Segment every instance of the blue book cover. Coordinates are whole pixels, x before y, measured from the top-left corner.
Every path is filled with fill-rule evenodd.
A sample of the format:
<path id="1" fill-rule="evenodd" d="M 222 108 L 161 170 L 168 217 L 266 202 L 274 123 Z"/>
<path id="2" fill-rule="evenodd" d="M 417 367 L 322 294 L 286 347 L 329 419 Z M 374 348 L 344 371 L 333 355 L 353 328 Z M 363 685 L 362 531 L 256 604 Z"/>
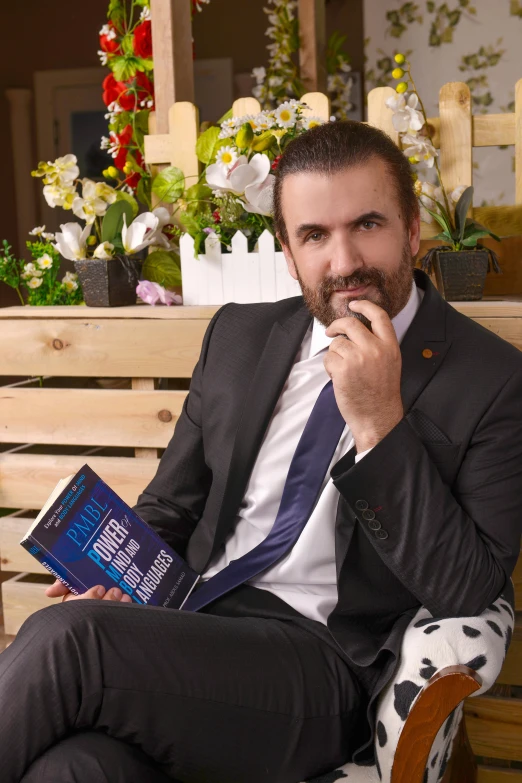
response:
<path id="1" fill-rule="evenodd" d="M 52 574 L 63 582 L 71 592 L 77 595 L 100 583 L 107 589 L 117 586 L 139 604 L 180 609 L 197 582 L 199 577 L 174 550 L 111 489 L 88 465 L 84 465 L 77 474 L 59 482 L 46 504 L 20 543 Z"/>

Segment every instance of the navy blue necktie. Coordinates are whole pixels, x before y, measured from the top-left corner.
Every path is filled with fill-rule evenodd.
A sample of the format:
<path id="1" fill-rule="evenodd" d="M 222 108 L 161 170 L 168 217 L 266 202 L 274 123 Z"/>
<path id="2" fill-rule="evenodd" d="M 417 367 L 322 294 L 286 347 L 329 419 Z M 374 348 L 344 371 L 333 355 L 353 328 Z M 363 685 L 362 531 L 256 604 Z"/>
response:
<path id="1" fill-rule="evenodd" d="M 206 581 L 189 596 L 182 609 L 196 611 L 270 567 L 288 553 L 298 539 L 309 518 L 345 425 L 336 403 L 331 380 L 322 389 L 309 417 L 293 457 L 286 480 L 279 509 L 271 531 L 261 543 L 239 558 L 230 562 L 228 566 Z"/>

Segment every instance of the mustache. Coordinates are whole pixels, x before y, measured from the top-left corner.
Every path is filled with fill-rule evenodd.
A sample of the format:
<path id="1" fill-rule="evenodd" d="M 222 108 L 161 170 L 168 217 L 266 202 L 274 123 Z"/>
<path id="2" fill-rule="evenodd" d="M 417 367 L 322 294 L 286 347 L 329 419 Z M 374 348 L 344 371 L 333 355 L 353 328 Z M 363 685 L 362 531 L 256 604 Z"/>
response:
<path id="1" fill-rule="evenodd" d="M 325 298 L 332 294 L 335 290 L 340 289 L 356 287 L 368 285 L 373 285 L 382 290 L 384 283 L 384 275 L 377 270 L 370 274 L 366 270 L 366 274 L 354 274 L 348 277 L 341 276 L 325 278 L 321 283 L 318 290 L 320 296 Z"/>

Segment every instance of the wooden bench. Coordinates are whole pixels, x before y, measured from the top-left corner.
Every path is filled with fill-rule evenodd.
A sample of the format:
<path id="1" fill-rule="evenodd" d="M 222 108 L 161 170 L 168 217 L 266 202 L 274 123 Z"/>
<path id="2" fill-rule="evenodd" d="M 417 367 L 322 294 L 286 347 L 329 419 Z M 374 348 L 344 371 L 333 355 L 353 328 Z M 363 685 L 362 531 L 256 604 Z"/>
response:
<path id="1" fill-rule="evenodd" d="M 186 394 L 187 384 L 199 354 L 202 338 L 216 307 L 153 307 L 138 305 L 122 308 L 49 307 L 45 308 L 16 307 L 0 309 L 0 381 L 11 385 L 0 386 L 0 456 L 0 508 L 16 510 L 0 519 L 0 563 L 2 571 L 17 572 L 1 585 L 6 634 L 15 634 L 28 615 L 51 602 L 44 595 L 44 584 L 53 580 L 18 543 L 31 518 L 39 511 L 57 481 L 87 462 L 131 505 L 157 470 L 160 454 L 170 440 Z M 481 757 L 522 761 L 522 699 L 496 695 L 474 698 L 466 703 L 467 726 L 474 752 Z M 479 302 L 453 303 L 457 309 L 522 349 L 522 297 L 505 298 L 491 297 Z M 522 629 L 519 624 L 498 683 L 505 688 L 522 685 Z M 522 782 L 522 772 L 494 770 L 479 769 L 479 783 Z M 128 388 L 97 388 L 94 379 L 128 379 Z M 12 385 L 10 379 L 46 377 L 43 388 Z M 517 604 L 522 607 L 522 557 L 514 575 Z M 170 385 L 184 388 L 165 388 L 170 378 Z"/>

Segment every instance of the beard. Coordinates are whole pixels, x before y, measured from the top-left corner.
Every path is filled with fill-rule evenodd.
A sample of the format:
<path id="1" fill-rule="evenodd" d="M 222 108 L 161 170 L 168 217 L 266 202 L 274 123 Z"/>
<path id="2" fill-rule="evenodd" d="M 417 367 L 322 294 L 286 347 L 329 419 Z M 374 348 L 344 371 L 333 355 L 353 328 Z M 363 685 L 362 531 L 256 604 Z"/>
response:
<path id="1" fill-rule="evenodd" d="M 388 272 L 375 268 L 363 267 L 348 277 L 325 277 L 315 289 L 307 286 L 302 279 L 298 269 L 294 262 L 298 280 L 306 306 L 312 316 L 318 320 L 324 327 L 328 327 L 334 320 L 344 317 L 352 317 L 358 319 L 371 331 L 371 322 L 363 314 L 350 310 L 349 303 L 354 300 L 369 299 L 386 311 L 391 321 L 404 307 L 410 296 L 413 277 L 413 268 L 414 264 L 409 242 L 405 242 L 399 266 L 395 271 Z M 331 297 L 336 289 L 355 287 L 366 285 L 373 285 L 377 293 L 372 292 L 355 295 L 345 294 L 341 303 L 335 308 L 331 303 Z"/>

